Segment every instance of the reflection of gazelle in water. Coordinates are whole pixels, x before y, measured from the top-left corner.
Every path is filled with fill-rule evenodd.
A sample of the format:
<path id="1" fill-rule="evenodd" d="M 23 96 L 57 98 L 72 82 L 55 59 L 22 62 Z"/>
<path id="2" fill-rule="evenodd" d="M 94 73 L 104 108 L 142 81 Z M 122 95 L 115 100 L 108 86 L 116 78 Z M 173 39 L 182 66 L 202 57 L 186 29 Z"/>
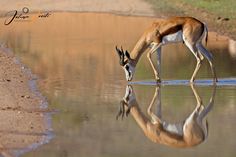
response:
<path id="1" fill-rule="evenodd" d="M 155 115 L 151 109 L 154 103 L 156 98 L 158 97 L 158 106 L 159 110 L 161 106 L 160 93 L 160 87 L 156 87 L 156 90 L 153 98 L 147 110 L 148 114 L 151 118 L 151 119 L 148 118 L 142 113 L 136 100 L 134 92 L 131 86 L 127 86 L 126 90 L 126 94 L 121 102 L 121 107 L 117 117 L 121 116 L 123 117 L 125 113 L 126 116 L 130 113 L 141 128 L 147 137 L 154 142 L 174 147 L 191 147 L 199 144 L 203 142 L 207 138 L 208 134 L 208 124 L 206 120 L 204 122 L 204 118 L 212 108 L 214 101 L 215 87 L 213 93 L 208 105 L 205 108 L 202 103 L 202 102 L 195 89 L 194 86 L 191 86 L 195 97 L 197 101 L 197 105 L 191 114 L 186 118 L 184 122 L 177 124 L 170 124 L 161 119 L 161 115 Z"/>

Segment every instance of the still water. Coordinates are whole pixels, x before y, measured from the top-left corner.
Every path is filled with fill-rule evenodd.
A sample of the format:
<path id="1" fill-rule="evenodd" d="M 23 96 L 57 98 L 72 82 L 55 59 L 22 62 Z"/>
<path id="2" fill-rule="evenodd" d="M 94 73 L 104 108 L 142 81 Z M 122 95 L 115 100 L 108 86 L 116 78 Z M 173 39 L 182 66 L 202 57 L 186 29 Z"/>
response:
<path id="1" fill-rule="evenodd" d="M 206 79 L 208 83 L 192 87 L 184 83 L 175 82 L 170 85 L 155 86 L 150 80 L 154 78 L 149 63 L 144 55 L 137 67 L 134 81 L 140 81 L 126 88 L 127 84 L 123 71 L 118 63 L 118 58 L 115 52 L 115 45 L 122 46 L 130 51 L 144 30 L 155 19 L 144 17 L 130 17 L 107 14 L 83 13 L 54 13 L 50 18 L 24 22 L 15 22 L 8 26 L 3 26 L 0 31 L 1 35 L 0 40 L 15 53 L 19 56 L 22 62 L 32 69 L 32 72 L 39 76 L 38 86 L 49 102 L 49 108 L 60 111 L 52 116 L 52 126 L 55 136 L 49 143 L 23 155 L 27 157 L 56 156 L 84 157 L 91 156 L 97 157 L 112 156 L 180 156 L 234 156 L 236 152 L 236 85 L 235 81 L 236 73 L 235 42 L 211 33 L 208 48 L 213 54 L 218 76 L 222 85 L 215 87 L 207 80 L 212 77 L 208 63 L 204 62 L 196 79 Z M 202 101 L 199 110 L 208 108 L 202 120 L 203 130 L 194 124 L 191 135 L 194 147 L 178 148 L 166 141 L 181 143 L 181 136 L 175 139 L 171 136 L 165 136 L 161 128 L 155 127 L 157 135 L 164 135 L 154 140 L 153 136 L 144 129 L 137 118 L 142 116 L 151 124 L 151 119 L 147 113 L 147 109 L 153 99 L 152 111 L 166 124 L 183 124 L 199 105 Z M 167 80 L 189 80 L 196 64 L 194 56 L 187 50 L 183 44 L 175 44 L 163 47 L 162 60 L 162 79 Z M 130 105 L 130 113 L 122 119 L 122 115 L 116 120 L 118 114 L 124 100 L 126 99 L 125 110 Z M 128 96 L 132 102 L 127 101 Z M 132 89 L 131 93 L 126 91 Z M 208 130 L 205 128 L 208 123 Z M 227 83 L 222 83 L 223 79 Z"/>

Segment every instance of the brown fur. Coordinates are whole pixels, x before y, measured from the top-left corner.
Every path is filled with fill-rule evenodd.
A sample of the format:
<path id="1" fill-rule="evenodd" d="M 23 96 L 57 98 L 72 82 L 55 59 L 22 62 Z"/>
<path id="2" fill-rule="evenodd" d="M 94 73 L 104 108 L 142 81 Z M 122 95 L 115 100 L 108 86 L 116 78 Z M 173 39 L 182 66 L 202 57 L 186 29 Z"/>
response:
<path id="1" fill-rule="evenodd" d="M 143 53 L 149 48 L 151 48 L 148 53 L 147 56 L 152 68 L 157 82 L 161 82 L 160 70 L 161 62 L 161 52 L 160 48 L 163 44 L 167 44 L 170 42 L 182 42 L 186 45 L 196 58 L 197 63 L 191 78 L 189 82 L 194 82 L 196 76 L 201 66 L 201 62 L 205 57 L 207 59 L 211 68 L 212 73 L 213 77 L 213 83 L 216 83 L 218 81 L 213 63 L 213 59 L 211 53 L 206 50 L 202 45 L 202 41 L 205 29 L 206 33 L 206 37 L 205 39 L 207 43 L 208 33 L 207 29 L 203 23 L 196 19 L 191 17 L 173 17 L 167 19 L 154 21 L 153 23 L 143 34 L 131 52 L 130 56 L 131 56 L 129 61 L 133 67 L 135 67 Z M 164 38 L 167 40 L 163 41 L 163 38 L 174 33 L 179 32 L 177 31 L 182 31 L 182 37 L 177 36 L 177 38 L 173 38 L 175 40 L 170 40 L 171 38 Z M 158 57 L 158 66 L 156 67 L 151 59 L 151 55 L 157 51 Z"/>
<path id="2" fill-rule="evenodd" d="M 152 42 L 161 43 L 164 36 L 178 32 L 180 30 L 182 30 L 184 35 L 189 42 L 190 43 L 196 43 L 202 35 L 202 34 L 204 30 L 204 24 L 198 20 L 194 18 L 190 17 L 173 17 L 167 19 L 154 21 L 152 25 L 146 30 L 131 52 L 131 58 L 137 63 L 139 59 L 141 56 L 150 45 Z"/>

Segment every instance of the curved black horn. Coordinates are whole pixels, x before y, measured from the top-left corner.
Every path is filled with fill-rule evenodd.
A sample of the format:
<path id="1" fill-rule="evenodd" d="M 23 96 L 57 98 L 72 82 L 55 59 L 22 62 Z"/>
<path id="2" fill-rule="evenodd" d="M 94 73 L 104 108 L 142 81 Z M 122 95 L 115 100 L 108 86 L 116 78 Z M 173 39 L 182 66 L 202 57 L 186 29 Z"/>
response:
<path id="1" fill-rule="evenodd" d="M 130 60 L 130 58 L 131 60 L 130 55 L 127 50 L 126 50 L 124 54 L 125 54 L 126 57 Z"/>
<path id="2" fill-rule="evenodd" d="M 122 46 L 121 47 L 121 52 L 124 53 Z"/>
<path id="3" fill-rule="evenodd" d="M 125 114 L 125 104 L 124 100 L 121 100 L 120 102 L 119 111 L 116 117 L 117 121 L 121 115 L 122 120 Z"/>
<path id="4" fill-rule="evenodd" d="M 116 45 L 115 49 L 116 47 L 116 51 L 120 57 L 122 54 L 122 53 L 117 47 Z"/>
<path id="5" fill-rule="evenodd" d="M 124 53 L 122 48 L 121 46 L 121 50 L 117 48 L 117 47 L 116 45 L 116 50 L 120 58 L 120 65 L 123 66 L 125 65 L 124 58 Z"/>

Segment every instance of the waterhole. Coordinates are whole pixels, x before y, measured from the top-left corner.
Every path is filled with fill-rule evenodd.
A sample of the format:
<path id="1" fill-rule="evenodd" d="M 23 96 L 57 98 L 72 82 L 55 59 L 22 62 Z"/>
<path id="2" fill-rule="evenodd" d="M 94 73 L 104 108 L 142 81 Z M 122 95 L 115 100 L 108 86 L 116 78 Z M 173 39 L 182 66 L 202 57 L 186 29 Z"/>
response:
<path id="1" fill-rule="evenodd" d="M 189 80 L 196 64 L 195 58 L 182 43 L 163 46 L 162 61 L 162 80 L 177 80 L 168 86 L 163 85 L 158 89 L 160 93 L 157 102 L 161 102 L 162 120 L 169 123 L 183 123 L 196 107 L 198 103 L 196 95 L 200 97 L 203 106 L 208 106 L 214 98 L 211 107 L 205 116 L 208 122 L 208 128 L 207 135 L 197 134 L 196 139 L 200 140 L 197 146 L 183 149 L 176 149 L 166 141 L 160 138 L 152 139 L 143 130 L 133 112 L 126 117 L 116 119 L 120 106 L 120 102 L 125 99 L 126 87 L 125 75 L 119 64 L 118 56 L 115 52 L 115 45 L 131 51 L 138 39 L 155 18 L 123 16 L 108 14 L 84 13 L 54 13 L 48 18 L 22 22 L 14 22 L 7 26 L 1 26 L 0 32 L 1 43 L 10 48 L 20 59 L 26 65 L 39 77 L 38 85 L 41 91 L 48 101 L 50 108 L 59 110 L 52 118 L 52 125 L 55 136 L 49 143 L 23 155 L 28 157 L 55 156 L 102 156 L 135 156 L 139 157 L 144 156 L 193 156 L 231 156 L 235 155 L 236 137 L 236 86 L 235 82 L 236 70 L 236 42 L 225 37 L 220 36 L 214 33 L 210 33 L 207 49 L 213 54 L 217 74 L 221 84 L 215 88 L 211 84 L 211 73 L 208 63 L 204 61 L 196 80 L 201 83 L 193 87 L 180 80 Z M 144 115 L 148 117 L 146 111 L 156 90 L 156 86 L 152 82 L 154 76 L 145 54 L 137 66 L 134 81 L 144 80 L 146 83 L 133 83 L 132 87 L 135 94 L 136 107 L 138 106 Z M 155 102 L 153 106 L 153 112 L 160 112 Z M 181 136 L 178 140 L 171 141 L 177 143 L 183 141 Z"/>

